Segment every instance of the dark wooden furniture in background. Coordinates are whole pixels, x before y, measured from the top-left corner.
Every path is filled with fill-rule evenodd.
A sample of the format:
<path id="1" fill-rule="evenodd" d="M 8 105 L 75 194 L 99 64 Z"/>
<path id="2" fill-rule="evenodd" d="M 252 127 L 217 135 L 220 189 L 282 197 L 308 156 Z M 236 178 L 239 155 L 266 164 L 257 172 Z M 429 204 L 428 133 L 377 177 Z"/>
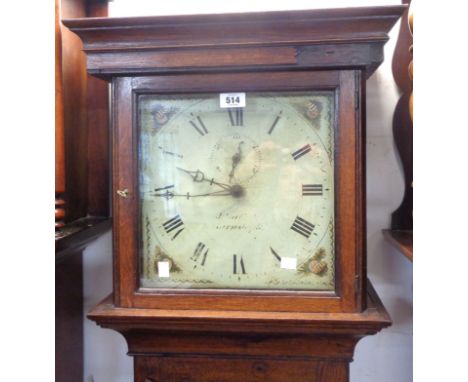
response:
<path id="1" fill-rule="evenodd" d="M 110 228 L 109 209 L 109 178 L 108 97 L 108 84 L 86 74 L 86 60 L 80 39 L 61 25 L 61 18 L 96 16 L 107 16 L 107 1 L 85 0 L 55 0 L 55 56 L 56 117 L 55 168 L 56 172 L 55 191 L 55 214 L 56 224 L 55 245 L 56 249 L 55 292 L 56 351 L 55 355 L 56 375 L 56 382 L 83 382 L 83 285 L 82 252 L 88 243 Z"/>
<path id="2" fill-rule="evenodd" d="M 56 37 L 61 44 L 56 43 L 57 51 L 61 54 L 60 63 L 56 60 L 57 69 L 56 76 L 61 91 L 57 91 L 56 104 L 60 106 L 56 109 L 57 123 L 57 135 L 64 138 L 57 141 L 58 153 L 56 160 L 57 175 L 56 193 L 59 192 L 65 202 L 65 223 L 67 224 L 90 216 L 107 218 L 109 214 L 109 156 L 108 83 L 86 74 L 86 57 L 82 50 L 82 43 L 78 37 L 65 28 L 59 28 Z M 62 18 L 76 17 L 103 16 L 107 15 L 107 1 L 87 0 L 62 0 L 59 5 Z M 67 231 L 63 230 L 59 237 L 65 235 Z"/>
<path id="3" fill-rule="evenodd" d="M 403 199 L 399 207 L 392 213 L 391 222 L 391 229 L 384 231 L 384 235 L 395 248 L 396 248 L 411 261 L 413 260 L 412 236 L 413 224 L 413 134 L 412 107 L 412 32 L 410 28 L 409 17 L 409 9 L 407 9 L 402 16 L 399 34 L 393 58 L 392 66 L 394 79 L 402 93 L 401 97 L 398 102 L 395 109 L 393 119 L 393 133 L 395 142 L 401 161 L 401 166 L 403 170 L 405 187 Z M 409 5 L 412 0 L 403 0 L 402 3 Z"/>
<path id="4" fill-rule="evenodd" d="M 63 20 L 64 24 L 82 38 L 89 72 L 113 83 L 113 208 L 116 213 L 114 220 L 114 295 L 94 308 L 89 316 L 101 326 L 119 331 L 127 339 L 130 355 L 134 356 L 136 382 L 177 381 L 215 382 L 246 381 L 347 382 L 355 344 L 364 336 L 374 334 L 391 324 L 389 317 L 365 275 L 365 82 L 383 60 L 383 45 L 388 39 L 388 32 L 404 11 L 404 6 L 245 14 Z M 303 307 L 301 293 L 287 292 L 289 300 L 282 309 L 277 303 L 284 300 L 284 293 L 271 293 L 268 297 L 257 291 L 239 291 L 235 293 L 204 291 L 159 292 L 138 290 L 138 253 L 134 244 L 138 242 L 138 227 L 128 215 L 138 197 L 136 182 L 137 158 L 133 131 L 136 107 L 128 99 L 136 94 L 131 90 L 141 85 L 155 91 L 151 81 L 157 83 L 157 89 L 184 91 L 204 90 L 218 80 L 237 90 L 285 88 L 289 74 L 291 88 L 304 88 L 297 80 L 308 73 L 318 79 L 336 74 L 346 77 L 352 74 L 353 81 L 340 84 L 337 93 L 346 104 L 337 131 L 352 130 L 345 151 L 337 154 L 348 156 L 343 177 L 336 203 L 352 205 L 345 220 L 337 221 L 338 238 L 350 237 L 340 250 L 344 259 L 351 253 L 357 256 L 344 267 L 337 261 L 338 272 L 345 270 L 344 278 L 353 277 L 354 285 L 337 291 L 339 297 L 347 295 L 355 303 L 333 308 L 333 303 L 320 306 L 317 292 L 313 296 L 316 305 Z M 252 303 L 243 307 L 241 296 Z"/>
<path id="5" fill-rule="evenodd" d="M 65 159 L 64 136 L 64 121 L 62 83 L 62 44 L 60 22 L 60 1 L 56 0 L 55 3 L 55 227 L 60 228 L 64 227 L 65 210 L 64 206 L 65 202 L 63 198 L 65 191 Z"/>
<path id="6" fill-rule="evenodd" d="M 383 230 L 384 235 L 391 245 L 393 246 L 406 257 L 411 261 L 413 261 L 413 238 L 412 231 L 402 230 L 403 231 L 395 230 Z"/>

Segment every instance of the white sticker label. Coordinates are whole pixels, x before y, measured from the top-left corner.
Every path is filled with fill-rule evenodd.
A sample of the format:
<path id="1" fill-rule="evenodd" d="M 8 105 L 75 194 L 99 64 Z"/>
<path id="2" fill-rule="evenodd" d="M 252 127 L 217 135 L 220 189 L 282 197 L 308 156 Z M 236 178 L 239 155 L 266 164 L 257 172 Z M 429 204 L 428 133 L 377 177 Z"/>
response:
<path id="1" fill-rule="evenodd" d="M 295 258 L 282 257 L 281 260 L 280 267 L 284 269 L 289 269 L 296 270 L 297 264 L 297 259 Z"/>
<path id="2" fill-rule="evenodd" d="M 159 261 L 158 264 L 158 274 L 160 278 L 166 278 L 170 277 L 169 272 L 170 265 L 168 261 Z"/>
<path id="3" fill-rule="evenodd" d="M 220 107 L 223 108 L 242 108 L 246 106 L 246 100 L 245 93 L 221 93 L 220 96 Z"/>

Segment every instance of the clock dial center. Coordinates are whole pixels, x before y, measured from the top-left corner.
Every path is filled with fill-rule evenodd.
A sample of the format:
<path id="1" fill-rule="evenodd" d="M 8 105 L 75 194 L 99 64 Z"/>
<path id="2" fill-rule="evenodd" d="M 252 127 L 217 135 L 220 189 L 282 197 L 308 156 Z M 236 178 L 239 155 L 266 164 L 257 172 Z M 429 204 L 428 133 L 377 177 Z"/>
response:
<path id="1" fill-rule="evenodd" d="M 231 195 L 235 198 L 240 198 L 244 196 L 245 194 L 245 188 L 242 186 L 238 184 L 234 184 L 236 185 L 231 186 L 230 192 L 231 190 Z"/>

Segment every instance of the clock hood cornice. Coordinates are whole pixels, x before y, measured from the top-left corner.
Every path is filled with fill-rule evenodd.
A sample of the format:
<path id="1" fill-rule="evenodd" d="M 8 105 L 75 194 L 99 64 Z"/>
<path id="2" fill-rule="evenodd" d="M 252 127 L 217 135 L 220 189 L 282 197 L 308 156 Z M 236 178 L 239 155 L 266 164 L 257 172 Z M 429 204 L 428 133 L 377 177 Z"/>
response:
<path id="1" fill-rule="evenodd" d="M 185 72 L 195 72 L 248 71 L 262 69 L 278 70 L 303 69 L 342 69 L 357 68 L 363 70 L 368 78 L 383 60 L 383 46 L 388 39 L 388 33 L 407 7 L 405 5 L 339 9 L 196 15 L 118 18 L 88 18 L 63 20 L 63 24 L 82 39 L 84 50 L 87 54 L 87 67 L 89 73 L 108 79 L 113 76 Z"/>

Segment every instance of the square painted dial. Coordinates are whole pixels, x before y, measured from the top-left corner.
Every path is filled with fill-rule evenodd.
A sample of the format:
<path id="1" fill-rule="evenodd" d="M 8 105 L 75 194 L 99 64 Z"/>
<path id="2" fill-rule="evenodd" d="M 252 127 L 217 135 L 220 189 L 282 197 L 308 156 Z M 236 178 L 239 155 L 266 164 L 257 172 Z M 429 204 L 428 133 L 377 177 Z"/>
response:
<path id="1" fill-rule="evenodd" d="M 305 92 L 290 92 L 246 93 L 244 107 L 229 107 L 231 102 L 238 103 L 239 93 L 220 103 L 220 93 L 172 95 L 143 94 L 138 97 L 140 226 L 140 287 L 147 288 L 306 290 L 334 290 L 335 281 L 334 218 L 334 141 L 335 99 L 333 91 L 309 91 Z"/>

